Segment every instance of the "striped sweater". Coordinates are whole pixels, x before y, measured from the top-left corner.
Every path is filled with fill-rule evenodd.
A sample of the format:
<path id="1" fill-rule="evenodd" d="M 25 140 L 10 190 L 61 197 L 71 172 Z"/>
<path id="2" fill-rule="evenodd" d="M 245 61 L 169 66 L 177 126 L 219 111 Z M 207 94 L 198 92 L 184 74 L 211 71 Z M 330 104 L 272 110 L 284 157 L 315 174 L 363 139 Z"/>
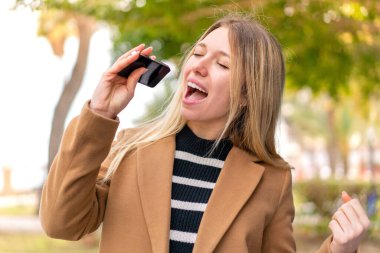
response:
<path id="1" fill-rule="evenodd" d="M 211 194 L 223 166 L 228 153 L 232 149 L 232 144 L 228 139 L 223 139 L 213 153 L 209 156 L 209 152 L 215 142 L 198 138 L 187 125 L 176 135 L 176 147 L 172 181 L 171 210 L 170 237 L 170 252 L 192 252 L 201 220 Z"/>

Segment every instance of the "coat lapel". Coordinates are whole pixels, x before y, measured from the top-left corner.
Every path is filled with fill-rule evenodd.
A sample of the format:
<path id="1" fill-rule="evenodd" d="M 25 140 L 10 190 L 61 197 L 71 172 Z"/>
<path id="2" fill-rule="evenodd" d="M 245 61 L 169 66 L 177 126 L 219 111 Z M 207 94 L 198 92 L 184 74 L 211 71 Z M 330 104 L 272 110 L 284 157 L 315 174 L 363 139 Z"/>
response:
<path id="1" fill-rule="evenodd" d="M 165 138 L 138 150 L 137 155 L 138 184 L 142 202 L 143 210 L 147 225 L 152 245 L 153 252 L 168 252 L 169 248 L 170 213 L 171 203 L 171 194 L 172 174 L 174 161 L 175 143 L 175 136 L 174 135 Z"/>
<path id="2" fill-rule="evenodd" d="M 193 252 L 197 253 L 212 252 L 237 215 L 240 210 L 252 194 L 259 182 L 264 171 L 264 167 L 253 163 L 259 159 L 248 155 L 234 146 L 227 157 L 217 182 L 210 198 L 199 228 L 198 233 Z"/>

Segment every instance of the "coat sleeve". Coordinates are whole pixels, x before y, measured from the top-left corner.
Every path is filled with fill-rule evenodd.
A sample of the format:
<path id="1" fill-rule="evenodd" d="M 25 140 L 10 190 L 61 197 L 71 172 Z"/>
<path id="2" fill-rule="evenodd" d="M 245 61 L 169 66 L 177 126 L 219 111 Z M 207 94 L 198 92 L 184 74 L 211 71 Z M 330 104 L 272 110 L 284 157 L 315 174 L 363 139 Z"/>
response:
<path id="1" fill-rule="evenodd" d="M 60 148 L 53 162 L 42 191 L 40 213 L 41 225 L 48 236 L 55 238 L 70 240 L 78 240 L 85 235 L 96 230 L 103 220 L 107 199 L 109 185 L 97 179 L 99 171 L 102 165 L 109 163 L 106 158 L 109 153 L 112 144 L 119 124 L 118 120 L 107 119 L 92 112 L 86 103 L 79 115 L 71 121 L 66 129 L 61 142 Z"/>
<path id="2" fill-rule="evenodd" d="M 295 241 L 293 235 L 293 229 L 292 224 L 294 217 L 295 213 L 292 192 L 292 187 L 291 172 L 288 168 L 285 174 L 284 172 L 284 178 L 281 192 L 277 209 L 270 223 L 264 231 L 262 251 L 266 253 L 277 252 L 285 253 L 286 252 L 296 252 L 296 248 Z"/>

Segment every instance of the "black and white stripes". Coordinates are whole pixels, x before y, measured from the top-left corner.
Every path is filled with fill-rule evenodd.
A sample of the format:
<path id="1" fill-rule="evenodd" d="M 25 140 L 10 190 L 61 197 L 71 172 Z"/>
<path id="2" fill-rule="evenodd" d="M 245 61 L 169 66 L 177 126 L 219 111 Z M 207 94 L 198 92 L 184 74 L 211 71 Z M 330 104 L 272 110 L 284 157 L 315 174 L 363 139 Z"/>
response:
<path id="1" fill-rule="evenodd" d="M 201 139 L 194 134 L 186 125 L 176 137 L 176 148 L 175 157 L 172 180 L 171 214 L 170 235 L 170 252 L 192 252 L 201 220 L 211 194 L 224 163 L 225 158 L 232 147 L 231 141 L 223 140 L 210 156 L 209 152 L 215 142 Z"/>

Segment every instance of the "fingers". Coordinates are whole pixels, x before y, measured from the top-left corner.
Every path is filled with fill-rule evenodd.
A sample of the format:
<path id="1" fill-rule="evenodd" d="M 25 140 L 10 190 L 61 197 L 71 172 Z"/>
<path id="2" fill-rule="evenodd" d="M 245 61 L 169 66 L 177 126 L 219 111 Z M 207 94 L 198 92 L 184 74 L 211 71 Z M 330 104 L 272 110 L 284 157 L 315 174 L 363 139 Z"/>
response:
<path id="1" fill-rule="evenodd" d="M 339 208 L 339 210 L 337 210 L 333 216 L 333 220 L 335 220 L 338 224 L 343 232 L 348 233 L 346 234 L 351 234 L 353 229 L 352 228 L 352 222 L 353 224 L 352 217 L 347 216 L 344 212 L 342 208 Z"/>
<path id="2" fill-rule="evenodd" d="M 341 208 L 345 211 L 346 215 L 348 213 L 352 214 L 348 217 L 352 217 L 352 219 L 355 219 L 354 223 L 356 224 L 360 223 L 365 229 L 368 229 L 370 222 L 366 213 L 366 212 L 360 203 L 357 199 L 352 199 L 348 193 L 344 191 L 342 193 L 342 199 L 344 203 Z M 352 212 L 353 213 L 355 214 L 353 216 Z"/>
<path id="3" fill-rule="evenodd" d="M 143 55 L 148 56 L 152 53 L 153 49 L 152 47 L 149 47 L 144 49 L 141 51 L 142 56 Z"/>
<path id="4" fill-rule="evenodd" d="M 153 51 L 153 48 L 151 47 L 149 47 L 141 51 L 141 54 L 145 56 L 149 56 Z M 155 60 L 156 58 L 156 56 L 153 55 L 149 57 L 152 58 L 150 59 Z"/>
<path id="5" fill-rule="evenodd" d="M 147 69 L 142 67 L 135 70 L 129 75 L 128 80 L 127 86 L 131 88 L 130 89 L 134 94 L 135 88 L 140 77 Z"/>
<path id="6" fill-rule="evenodd" d="M 366 213 L 359 201 L 356 199 L 352 199 L 348 194 L 344 192 L 345 194 L 342 193 L 342 198 L 346 202 L 337 210 L 333 216 L 332 220 L 329 225 L 330 228 L 333 232 L 334 236 L 339 235 L 343 235 L 343 237 L 349 240 L 360 237 L 367 231 L 370 225 L 370 222 Z"/>
<path id="7" fill-rule="evenodd" d="M 329 224 L 328 226 L 332 232 L 333 236 L 335 240 L 338 238 L 344 238 L 344 232 L 342 228 L 336 219 L 332 219 Z"/>
<path id="8" fill-rule="evenodd" d="M 108 71 L 108 72 L 112 74 L 116 74 L 133 62 L 136 61 L 140 54 L 147 56 L 148 56 L 153 52 L 153 48 L 151 47 L 145 48 L 145 44 L 141 44 L 134 48 L 133 48 L 125 53 L 117 59 L 117 60 L 111 67 Z M 150 58 L 154 60 L 156 56 L 151 56 Z"/>
<path id="9" fill-rule="evenodd" d="M 360 224 L 361 224 L 359 220 L 358 214 L 355 211 L 351 205 L 345 205 L 340 208 L 340 209 L 347 218 L 353 228 L 356 229 L 354 228 L 358 229 Z"/>
<path id="10" fill-rule="evenodd" d="M 122 70 L 124 68 L 133 62 L 136 61 L 139 56 L 139 54 L 142 54 L 147 56 L 151 54 L 153 50 L 153 48 L 151 47 L 145 48 L 145 44 L 141 44 L 137 46 L 128 51 L 119 57 L 116 61 L 111 67 L 108 71 L 108 72 L 112 74 L 116 74 Z"/>
<path id="11" fill-rule="evenodd" d="M 135 52 L 140 52 L 144 50 L 145 46 L 146 45 L 142 43 L 142 44 L 139 45 L 131 49 L 122 55 L 117 59 L 117 61 L 125 59 L 135 54 L 132 53 Z"/>
<path id="12" fill-rule="evenodd" d="M 346 203 L 352 199 L 351 197 L 347 192 L 343 191 L 342 193 L 342 197 L 343 203 Z"/>
<path id="13" fill-rule="evenodd" d="M 360 203 L 357 199 L 353 199 L 349 202 L 348 202 L 355 212 L 361 225 L 362 225 L 365 230 L 367 230 L 368 229 L 370 225 L 370 221 L 366 212 Z"/>
<path id="14" fill-rule="evenodd" d="M 135 48 L 140 49 L 140 50 L 131 50 L 119 57 L 117 60 L 111 67 L 108 71 L 108 72 L 112 74 L 116 74 L 133 62 L 136 61 L 139 56 L 141 49 L 140 46 Z"/>
<path id="15" fill-rule="evenodd" d="M 359 246 L 360 242 L 368 229 L 370 225 L 368 217 L 365 211 L 357 199 L 352 199 L 346 192 L 342 192 L 342 199 L 344 203 L 334 214 L 329 224 L 329 228 L 331 229 L 333 235 L 333 239 L 330 245 L 331 252 L 343 253 L 350 252 L 355 252 Z"/>

